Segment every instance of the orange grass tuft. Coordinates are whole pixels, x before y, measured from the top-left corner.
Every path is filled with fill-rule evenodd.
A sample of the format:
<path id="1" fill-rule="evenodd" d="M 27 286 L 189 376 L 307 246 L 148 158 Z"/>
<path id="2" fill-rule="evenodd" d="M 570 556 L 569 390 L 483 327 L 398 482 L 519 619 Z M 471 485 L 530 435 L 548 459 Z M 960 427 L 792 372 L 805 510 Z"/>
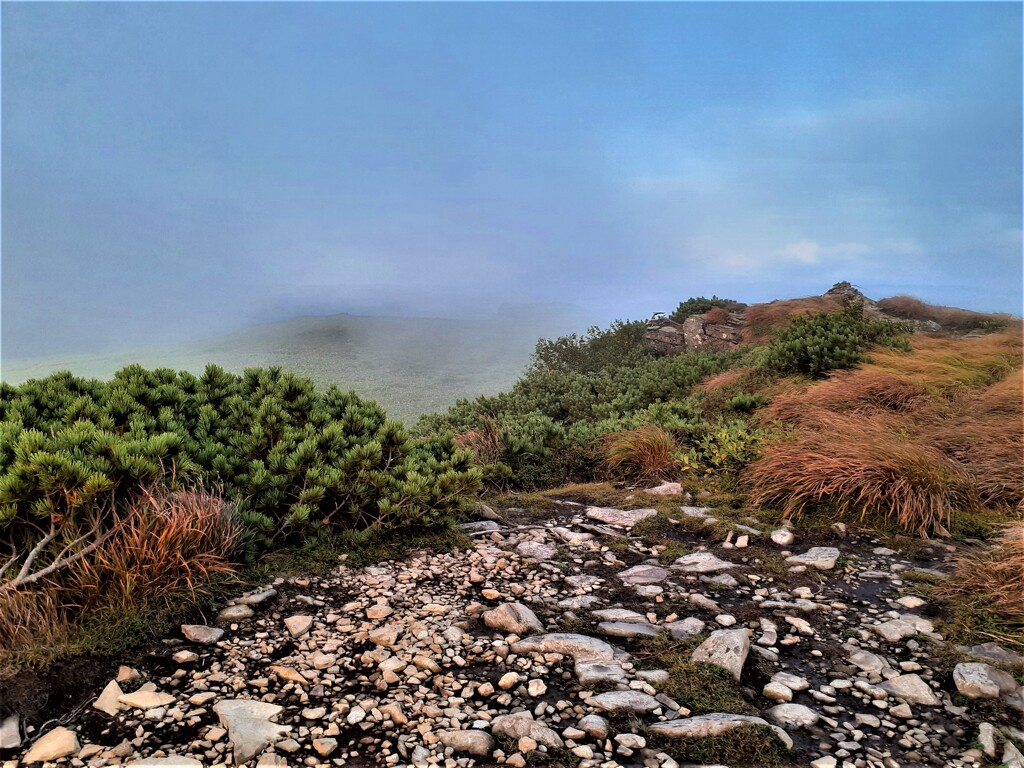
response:
<path id="1" fill-rule="evenodd" d="M 231 557 L 238 545 L 241 532 L 228 504 L 220 497 L 197 490 L 174 491 L 155 489 L 144 492 L 124 515 L 118 532 L 91 557 L 84 560 L 74 569 L 70 591 L 81 596 L 84 605 L 131 603 L 163 598 L 186 591 L 200 595 L 212 576 L 231 574 L 234 569 Z"/>
<path id="2" fill-rule="evenodd" d="M 1024 523 L 1016 522 L 1005 526 L 995 545 L 986 550 L 961 556 L 956 562 L 956 576 L 940 585 L 939 592 L 947 597 L 966 596 L 974 598 L 980 597 L 1008 623 L 1024 628 Z M 1024 645 L 1018 634 L 1017 644 Z"/>
<path id="3" fill-rule="evenodd" d="M 675 457 L 676 445 L 671 435 L 661 427 L 649 424 L 634 430 L 612 433 L 602 436 L 599 440 L 605 467 L 611 477 L 630 480 L 661 480 L 670 479 L 678 473 L 679 465 Z"/>
<path id="4" fill-rule="evenodd" d="M 495 464 L 500 460 L 502 452 L 502 445 L 500 428 L 496 420 L 487 417 L 480 428 L 472 428 L 455 436 L 454 441 L 457 448 L 470 451 L 473 455 L 476 462 L 481 465 Z"/>

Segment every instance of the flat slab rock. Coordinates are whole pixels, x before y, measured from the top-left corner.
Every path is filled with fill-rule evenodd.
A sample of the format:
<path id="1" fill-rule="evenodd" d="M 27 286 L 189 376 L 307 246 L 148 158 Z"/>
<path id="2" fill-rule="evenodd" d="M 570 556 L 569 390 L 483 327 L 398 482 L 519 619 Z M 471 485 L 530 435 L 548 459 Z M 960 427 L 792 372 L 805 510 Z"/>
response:
<path id="1" fill-rule="evenodd" d="M 275 723 L 271 720 L 283 711 L 283 707 L 265 702 L 241 699 L 219 701 L 213 708 L 219 717 L 221 725 L 226 728 L 233 749 L 235 765 L 240 765 L 249 761 L 273 743 L 281 739 L 291 731 L 291 727 Z"/>
<path id="2" fill-rule="evenodd" d="M 510 649 L 514 652 L 521 655 L 529 653 L 557 653 L 567 656 L 571 656 L 575 661 L 586 660 L 600 660 L 609 661 L 623 653 L 602 640 L 584 635 L 569 633 L 550 633 L 527 638 L 512 644 Z"/>
<path id="3" fill-rule="evenodd" d="M 840 554 L 839 549 L 832 547 L 812 547 L 802 554 L 794 555 L 786 558 L 786 561 L 796 565 L 801 565 L 822 570 L 829 570 L 833 568 Z"/>
<path id="4" fill-rule="evenodd" d="M 953 679 L 958 691 L 963 695 L 969 698 L 997 698 L 1002 695 L 1015 692 L 1018 687 L 1015 678 L 1008 673 L 985 663 L 969 662 L 957 664 L 953 672 Z"/>
<path id="5" fill-rule="evenodd" d="M 204 625 L 181 625 L 181 633 L 190 641 L 201 644 L 213 644 L 220 640 L 224 633 L 224 629 L 211 627 Z"/>
<path id="6" fill-rule="evenodd" d="M 516 548 L 521 555 L 541 561 L 545 561 L 553 559 L 557 553 L 557 547 L 541 542 L 533 540 L 520 542 Z"/>
<path id="7" fill-rule="evenodd" d="M 36 762 L 47 762 L 70 756 L 80 751 L 80 745 L 75 732 L 60 725 L 48 732 L 36 741 L 23 758 L 24 764 L 30 764 Z"/>
<path id="8" fill-rule="evenodd" d="M 904 674 L 881 683 L 879 687 L 896 697 L 910 704 L 916 704 L 930 706 L 938 706 L 941 702 L 932 689 L 918 674 Z"/>
<path id="9" fill-rule="evenodd" d="M 589 518 L 598 520 L 604 523 L 630 529 L 639 521 L 657 515 L 657 510 L 650 508 L 646 508 L 631 510 L 624 510 L 612 508 L 596 507 L 586 507 L 586 514 Z"/>
<path id="10" fill-rule="evenodd" d="M 639 564 L 619 573 L 618 576 L 624 583 L 631 585 L 641 585 L 658 583 L 663 581 L 671 575 L 670 571 L 658 566 L 643 564 Z"/>
<path id="11" fill-rule="evenodd" d="M 662 707 L 661 703 L 648 694 L 638 691 L 630 690 L 626 691 L 613 691 L 599 694 L 586 699 L 586 705 L 597 710 L 608 712 L 627 712 L 650 713 Z"/>
<path id="12" fill-rule="evenodd" d="M 709 552 L 696 552 L 678 558 L 671 568 L 690 573 L 709 573 L 734 568 L 735 564 L 721 559 Z"/>
<path id="13" fill-rule="evenodd" d="M 655 626 L 645 622 L 600 622 L 598 626 L 599 630 L 605 634 L 614 637 L 630 638 L 633 637 L 654 637 L 660 635 L 662 631 L 660 627 Z"/>

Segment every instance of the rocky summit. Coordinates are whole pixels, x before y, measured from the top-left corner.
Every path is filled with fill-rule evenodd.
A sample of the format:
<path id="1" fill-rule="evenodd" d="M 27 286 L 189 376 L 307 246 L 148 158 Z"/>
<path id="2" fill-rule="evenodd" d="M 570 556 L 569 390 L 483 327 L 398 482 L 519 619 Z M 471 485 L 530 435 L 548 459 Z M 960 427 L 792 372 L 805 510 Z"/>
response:
<path id="1" fill-rule="evenodd" d="M 953 545 L 929 544 L 927 560 L 886 547 L 866 532 L 821 540 L 820 532 L 735 525 L 727 536 L 684 508 L 661 522 L 674 530 L 671 545 L 636 531 L 656 510 L 553 504 L 546 519 L 514 509 L 487 510 L 500 521 L 469 525 L 471 547 L 444 554 L 426 550 L 359 569 L 340 564 L 330 576 L 284 578 L 235 599 L 212 626 L 189 624 L 120 673 L 67 704 L 62 718 L 41 723 L 15 712 L 1 719 L 0 750 L 7 768 L 33 762 L 51 768 L 251 766 L 274 768 L 293 766 L 576 766 L 588 768 L 679 766 L 695 744 L 734 755 L 734 765 L 760 765 L 760 752 L 739 749 L 754 734 L 774 750 L 771 765 L 856 768 L 1021 766 L 1024 708 L 1020 656 L 996 643 L 957 648 L 936 632 L 928 599 L 911 594 L 916 574 L 939 580 L 949 568 Z"/>

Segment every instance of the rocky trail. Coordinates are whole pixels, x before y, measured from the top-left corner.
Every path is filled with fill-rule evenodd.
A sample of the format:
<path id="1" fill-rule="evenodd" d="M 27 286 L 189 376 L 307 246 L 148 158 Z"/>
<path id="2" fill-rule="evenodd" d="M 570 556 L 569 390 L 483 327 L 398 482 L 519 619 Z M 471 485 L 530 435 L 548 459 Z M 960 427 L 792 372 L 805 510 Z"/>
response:
<path id="1" fill-rule="evenodd" d="M 51 766 L 327 766 L 673 766 L 695 762 L 728 764 L 862 767 L 1024 765 L 1024 689 L 1014 677 L 1024 658 L 993 643 L 958 650 L 936 634 L 931 604 L 912 594 L 913 575 L 944 579 L 953 546 L 937 543 L 925 562 L 888 548 L 877 538 L 843 529 L 774 530 L 755 520 L 730 521 L 724 542 L 711 510 L 678 504 L 678 515 L 658 514 L 638 492 L 631 508 L 619 509 L 558 500 L 545 517 L 510 507 L 464 527 L 475 546 L 447 554 L 425 551 L 360 569 L 340 565 L 330 577 L 290 577 L 233 600 L 210 626 L 190 626 L 94 686 L 38 711 L 19 711 L 15 702 L 3 702 L 0 745 L 4 768 L 35 762 Z M 766 752 L 737 752 L 742 743 L 760 744 Z M 716 674 L 688 680 L 711 664 Z"/>

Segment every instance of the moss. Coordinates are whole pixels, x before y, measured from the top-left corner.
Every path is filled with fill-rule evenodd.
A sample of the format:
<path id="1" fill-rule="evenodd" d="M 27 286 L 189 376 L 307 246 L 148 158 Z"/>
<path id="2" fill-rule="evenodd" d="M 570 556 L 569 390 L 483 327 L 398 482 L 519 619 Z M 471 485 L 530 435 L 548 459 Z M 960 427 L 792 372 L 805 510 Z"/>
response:
<path id="1" fill-rule="evenodd" d="M 756 766 L 760 768 L 772 768 L 789 765 L 791 761 L 788 751 L 772 730 L 765 726 L 742 726 L 721 735 L 690 739 L 671 739 L 648 733 L 649 746 L 664 751 L 679 762 L 701 764 L 726 764 L 732 766 Z"/>

